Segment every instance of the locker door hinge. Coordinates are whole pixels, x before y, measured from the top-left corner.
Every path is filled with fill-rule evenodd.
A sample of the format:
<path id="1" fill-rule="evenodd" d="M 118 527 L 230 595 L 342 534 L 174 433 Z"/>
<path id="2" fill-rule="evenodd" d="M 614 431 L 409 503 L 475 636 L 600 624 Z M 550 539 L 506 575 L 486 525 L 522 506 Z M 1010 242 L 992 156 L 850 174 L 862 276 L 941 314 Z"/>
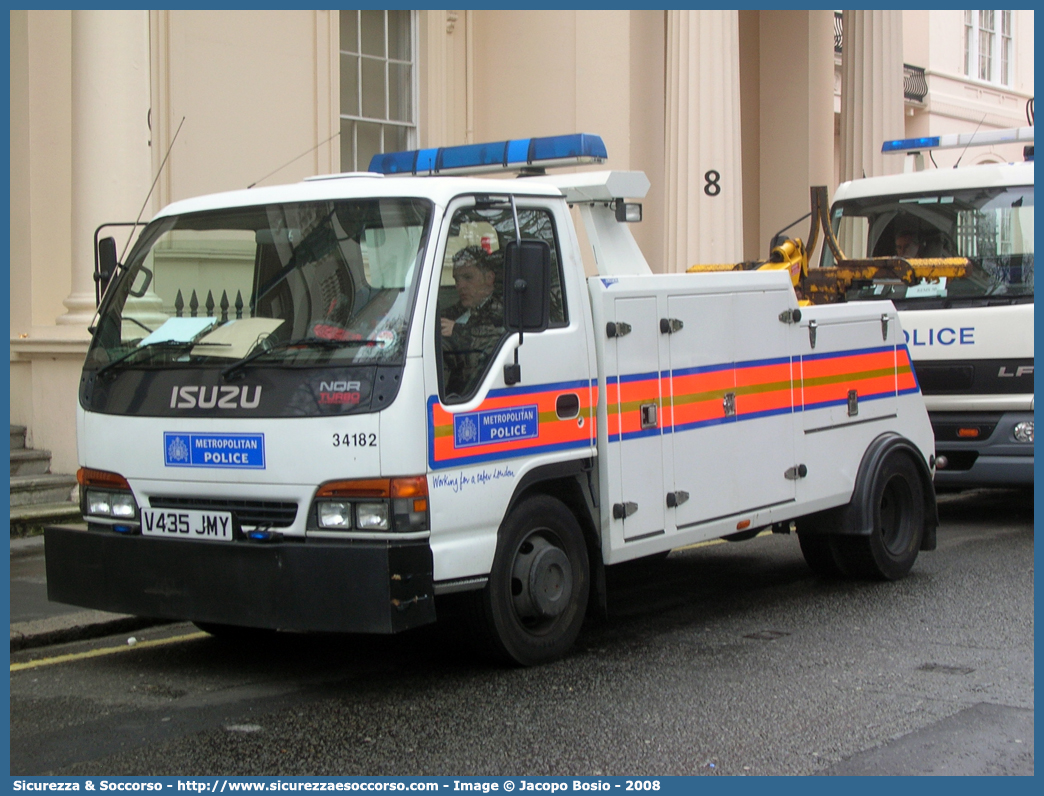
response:
<path id="1" fill-rule="evenodd" d="M 643 430 L 656 428 L 658 425 L 658 405 L 655 403 L 649 403 L 640 405 L 640 425 Z"/>
<path id="2" fill-rule="evenodd" d="M 797 480 L 806 477 L 807 473 L 807 468 L 805 464 L 800 464 L 787 469 L 784 474 L 787 480 Z"/>
<path id="3" fill-rule="evenodd" d="M 788 324 L 796 323 L 800 322 L 802 315 L 800 309 L 787 309 L 780 313 L 778 317 L 779 321 Z"/>
<path id="4" fill-rule="evenodd" d="M 858 390 L 849 390 L 847 400 L 847 411 L 849 417 L 858 416 Z"/>
<path id="5" fill-rule="evenodd" d="M 818 325 L 815 320 L 810 320 L 808 327 L 810 347 L 814 349 L 816 346 L 817 329 Z"/>
<path id="6" fill-rule="evenodd" d="M 631 332 L 631 325 L 624 322 L 608 322 L 606 325 L 606 333 L 609 338 L 621 337 L 626 335 Z"/>
<path id="7" fill-rule="evenodd" d="M 638 508 L 637 504 L 633 502 L 626 502 L 622 503 L 617 503 L 613 505 L 613 519 L 624 519 L 634 514 Z"/>
<path id="8" fill-rule="evenodd" d="M 736 415 L 736 394 L 731 392 L 723 394 L 723 409 L 726 417 L 731 417 Z"/>
<path id="9" fill-rule="evenodd" d="M 666 494 L 666 503 L 668 508 L 674 508 L 688 501 L 689 497 L 689 493 L 688 492 L 677 490 Z"/>
<path id="10" fill-rule="evenodd" d="M 661 334 L 673 334 L 682 330 L 684 326 L 683 322 L 681 320 L 673 318 L 661 318 L 659 322 L 659 326 Z"/>

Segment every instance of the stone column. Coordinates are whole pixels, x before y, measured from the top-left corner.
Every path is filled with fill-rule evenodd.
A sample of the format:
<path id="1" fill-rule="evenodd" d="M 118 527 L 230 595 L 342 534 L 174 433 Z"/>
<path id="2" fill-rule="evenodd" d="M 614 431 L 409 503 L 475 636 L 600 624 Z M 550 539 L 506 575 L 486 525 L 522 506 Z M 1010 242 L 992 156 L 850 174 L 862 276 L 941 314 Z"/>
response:
<path id="1" fill-rule="evenodd" d="M 841 93 L 841 181 L 896 173 L 902 169 L 902 158 L 885 157 L 880 153 L 883 141 L 904 137 L 903 47 L 902 10 L 875 10 L 847 11 L 843 12 L 842 88 Z"/>
<path id="2" fill-rule="evenodd" d="M 665 262 L 651 264 L 654 271 L 681 272 L 692 264 L 735 262 L 742 260 L 742 181 L 740 131 L 738 11 L 732 10 L 676 10 L 667 12 L 666 127 Z"/>
<path id="3" fill-rule="evenodd" d="M 148 12 L 139 10 L 72 11 L 72 264 L 72 292 L 63 302 L 69 311 L 55 320 L 59 325 L 88 327 L 93 317 L 95 306 L 93 234 L 102 222 L 130 222 L 136 220 L 148 193 L 152 178 L 149 126 L 150 80 Z M 130 227 L 106 230 L 101 234 L 115 236 L 122 256 Z M 143 221 L 152 215 L 147 207 Z"/>

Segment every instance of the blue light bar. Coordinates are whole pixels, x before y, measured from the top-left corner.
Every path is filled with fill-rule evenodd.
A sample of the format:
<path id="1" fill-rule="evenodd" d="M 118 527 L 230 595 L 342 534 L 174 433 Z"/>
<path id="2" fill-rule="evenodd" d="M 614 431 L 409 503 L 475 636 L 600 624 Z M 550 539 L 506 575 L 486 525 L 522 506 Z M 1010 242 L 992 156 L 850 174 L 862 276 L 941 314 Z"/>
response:
<path id="1" fill-rule="evenodd" d="M 948 134 L 939 136 L 904 139 L 887 141 L 882 146 L 882 153 L 909 152 L 936 149 L 964 148 L 974 146 L 991 146 L 1034 142 L 1034 127 L 1028 127 L 993 130 L 977 130 L 971 133 Z"/>
<path id="2" fill-rule="evenodd" d="M 882 146 L 882 153 L 901 151 L 914 151 L 937 148 L 940 143 L 940 137 L 936 136 L 886 141 Z"/>
<path id="3" fill-rule="evenodd" d="M 600 163 L 608 158 L 604 144 L 599 136 L 587 134 L 573 134 L 559 136 L 514 140 L 379 154 L 372 156 L 368 171 L 384 174 L 408 174 L 417 175 L 479 173 L 593 163 Z"/>

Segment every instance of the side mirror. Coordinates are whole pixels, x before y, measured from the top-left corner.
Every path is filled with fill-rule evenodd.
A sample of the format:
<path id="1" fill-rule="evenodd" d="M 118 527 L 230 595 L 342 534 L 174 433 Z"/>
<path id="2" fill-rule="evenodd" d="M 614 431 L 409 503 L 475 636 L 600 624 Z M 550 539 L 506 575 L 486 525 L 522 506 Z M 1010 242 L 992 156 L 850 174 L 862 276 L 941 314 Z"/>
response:
<path id="1" fill-rule="evenodd" d="M 542 332 L 549 326 L 551 277 L 552 271 L 550 246 L 546 242 L 537 240 L 510 241 L 505 248 L 504 301 L 505 311 L 505 326 L 508 331 L 529 332 Z"/>
<path id="2" fill-rule="evenodd" d="M 96 304 L 100 304 L 100 300 L 117 268 L 117 247 L 114 237 L 107 237 L 98 241 L 96 268 L 94 277 L 96 284 Z"/>

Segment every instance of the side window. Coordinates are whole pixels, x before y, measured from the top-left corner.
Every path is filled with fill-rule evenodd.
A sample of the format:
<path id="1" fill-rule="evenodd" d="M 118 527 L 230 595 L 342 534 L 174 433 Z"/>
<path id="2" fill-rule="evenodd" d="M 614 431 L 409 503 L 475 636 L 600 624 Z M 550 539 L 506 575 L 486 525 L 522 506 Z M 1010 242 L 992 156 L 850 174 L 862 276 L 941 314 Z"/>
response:
<path id="1" fill-rule="evenodd" d="M 444 403 L 459 403 L 472 397 L 485 376 L 496 353 L 507 334 L 504 325 L 504 247 L 515 238 L 515 222 L 510 208 L 483 208 L 469 207 L 457 211 L 452 218 L 440 280 L 438 305 L 439 364 L 440 393 Z M 541 208 L 518 208 L 521 238 L 543 240 L 551 246 L 553 268 L 550 325 L 555 328 L 567 325 L 557 238 L 551 212 Z"/>

